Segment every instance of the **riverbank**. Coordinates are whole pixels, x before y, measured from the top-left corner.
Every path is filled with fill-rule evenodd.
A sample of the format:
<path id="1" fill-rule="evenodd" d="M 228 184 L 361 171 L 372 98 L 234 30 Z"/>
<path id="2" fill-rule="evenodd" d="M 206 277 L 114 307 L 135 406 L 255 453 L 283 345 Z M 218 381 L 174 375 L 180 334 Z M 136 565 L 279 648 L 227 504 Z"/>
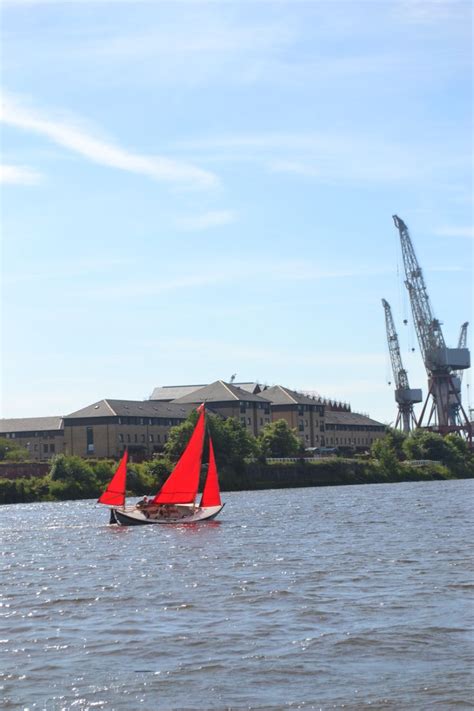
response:
<path id="1" fill-rule="evenodd" d="M 220 483 L 223 491 L 235 491 L 356 485 L 365 484 L 474 478 L 474 467 L 472 463 L 449 467 L 437 462 L 428 462 L 418 465 L 408 462 L 397 462 L 388 467 L 380 461 L 332 457 L 319 460 L 300 460 L 284 463 L 249 462 L 235 469 L 228 466 L 220 470 Z M 115 466 L 115 462 L 82 460 L 76 457 L 59 457 L 51 468 L 30 463 L 0 464 L 0 504 L 87 499 L 98 497 L 111 477 Z M 172 463 L 168 460 L 159 460 L 129 465 L 127 492 L 130 496 L 140 496 L 154 492 L 159 488 L 171 469 Z"/>

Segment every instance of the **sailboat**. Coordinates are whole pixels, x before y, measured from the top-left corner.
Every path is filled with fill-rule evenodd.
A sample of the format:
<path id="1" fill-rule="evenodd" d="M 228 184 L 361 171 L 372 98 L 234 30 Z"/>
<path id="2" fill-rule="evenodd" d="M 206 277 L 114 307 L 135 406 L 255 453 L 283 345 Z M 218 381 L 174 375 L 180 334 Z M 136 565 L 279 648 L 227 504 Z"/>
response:
<path id="1" fill-rule="evenodd" d="M 223 508 L 221 498 L 213 445 L 210 433 L 208 434 L 209 448 L 209 464 L 205 483 L 199 504 L 196 503 L 198 495 L 199 482 L 202 463 L 205 429 L 205 408 L 202 404 L 198 409 L 199 417 L 189 442 L 175 467 L 156 495 L 150 500 L 145 499 L 132 506 L 126 507 L 125 502 L 126 474 L 128 455 L 126 450 L 112 479 L 103 494 L 99 498 L 97 502 L 108 506 L 111 510 L 111 522 L 124 526 L 175 523 L 191 523 L 214 519 Z"/>

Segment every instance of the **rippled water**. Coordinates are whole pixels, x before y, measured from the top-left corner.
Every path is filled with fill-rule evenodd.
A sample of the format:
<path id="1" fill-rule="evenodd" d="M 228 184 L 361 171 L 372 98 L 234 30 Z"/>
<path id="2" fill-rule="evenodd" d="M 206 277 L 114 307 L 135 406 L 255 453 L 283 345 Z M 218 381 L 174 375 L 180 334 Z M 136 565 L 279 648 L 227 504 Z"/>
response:
<path id="1" fill-rule="evenodd" d="M 47 503 L 1 507 L 0 512 L 2 547 L 0 641 L 0 698 L 5 709 L 261 709 L 430 709 L 473 708 L 472 652 L 473 578 L 471 552 L 474 481 L 457 481 L 233 493 L 225 495 L 226 505 L 219 521 L 180 527 L 169 526 L 121 528 L 107 526 L 108 512 L 92 502 Z"/>

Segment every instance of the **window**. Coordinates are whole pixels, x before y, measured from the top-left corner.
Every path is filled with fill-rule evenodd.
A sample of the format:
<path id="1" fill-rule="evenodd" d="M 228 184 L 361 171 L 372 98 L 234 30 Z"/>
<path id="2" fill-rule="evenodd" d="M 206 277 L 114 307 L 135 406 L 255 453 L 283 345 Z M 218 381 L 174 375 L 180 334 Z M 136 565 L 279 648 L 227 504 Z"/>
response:
<path id="1" fill-rule="evenodd" d="M 34 444 L 34 451 L 38 451 L 38 445 L 36 444 Z"/>
<path id="2" fill-rule="evenodd" d="M 130 434 L 127 434 L 127 442 L 129 443 L 131 442 L 131 438 Z"/>
<path id="3" fill-rule="evenodd" d="M 154 436 L 155 435 L 151 434 L 149 436 L 149 442 L 152 442 L 150 443 L 154 442 Z"/>
<path id="4" fill-rule="evenodd" d="M 242 425 L 245 425 L 245 417 L 241 417 L 240 420 Z"/>
<path id="5" fill-rule="evenodd" d="M 142 444 L 143 443 L 145 442 L 145 434 L 142 434 L 141 437 Z"/>
<path id="6" fill-rule="evenodd" d="M 301 419 L 299 422 L 299 426 L 298 428 L 300 432 L 304 431 L 304 423 Z"/>
<path id="7" fill-rule="evenodd" d="M 249 416 L 247 419 L 247 424 L 250 425 L 251 423 L 251 419 Z"/>
<path id="8" fill-rule="evenodd" d="M 47 444 L 43 444 L 43 453 L 45 453 L 45 455 L 48 451 L 48 446 Z"/>
<path id="9" fill-rule="evenodd" d="M 119 442 L 122 443 L 124 442 L 124 435 L 120 433 L 118 436 L 119 438 Z"/>
<path id="10" fill-rule="evenodd" d="M 305 436 L 305 440 L 308 441 L 309 441 L 309 436 L 307 433 Z"/>
<path id="11" fill-rule="evenodd" d="M 49 445 L 49 451 L 52 453 L 56 452 L 55 451 L 55 445 L 54 443 Z"/>
<path id="12" fill-rule="evenodd" d="M 270 421 L 269 418 L 265 418 L 265 424 L 269 424 Z"/>
<path id="13" fill-rule="evenodd" d="M 240 402 L 240 411 L 241 413 L 245 413 L 246 411 L 246 403 L 244 402 Z"/>
<path id="14" fill-rule="evenodd" d="M 161 439 L 160 434 L 157 434 L 156 437 L 156 441 L 159 442 L 160 442 Z"/>
<path id="15" fill-rule="evenodd" d="M 139 442 L 138 441 L 138 435 L 136 434 L 135 433 L 134 438 L 135 443 Z"/>
<path id="16" fill-rule="evenodd" d="M 263 426 L 263 418 L 260 418 L 260 425 Z"/>
<path id="17" fill-rule="evenodd" d="M 87 427 L 86 430 L 86 435 L 87 453 L 93 453 L 94 451 L 94 439 L 93 428 L 91 427 Z"/>

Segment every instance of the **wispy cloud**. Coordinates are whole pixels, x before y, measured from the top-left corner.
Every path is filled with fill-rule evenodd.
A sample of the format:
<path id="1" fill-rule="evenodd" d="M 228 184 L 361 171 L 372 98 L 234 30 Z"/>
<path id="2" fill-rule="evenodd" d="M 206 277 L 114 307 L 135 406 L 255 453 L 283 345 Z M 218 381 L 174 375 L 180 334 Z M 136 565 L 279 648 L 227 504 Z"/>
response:
<path id="1" fill-rule="evenodd" d="M 352 183 L 357 182 L 412 183 L 446 171 L 448 158 L 439 152 L 434 156 L 429 145 L 412 146 L 400 143 L 385 136 L 369 135 L 354 131 L 349 132 L 322 130 L 306 133 L 269 132 L 214 136 L 176 144 L 176 148 L 192 152 L 195 157 L 204 156 L 209 160 L 228 162 L 240 162 L 245 161 L 257 163 L 271 172 L 309 178 L 328 183 Z"/>
<path id="2" fill-rule="evenodd" d="M 233 211 L 227 210 L 216 211 L 209 211 L 199 215 L 183 217 L 179 218 L 176 223 L 178 228 L 187 231 L 199 231 L 232 223 L 236 220 L 236 215 Z"/>
<path id="3" fill-rule="evenodd" d="M 208 188 L 216 185 L 218 181 L 216 175 L 186 162 L 161 156 L 145 155 L 131 152 L 112 142 L 97 137 L 77 123 L 55 117 L 51 118 L 38 111 L 22 105 L 12 97 L 4 95 L 0 114 L 0 120 L 11 126 L 41 135 L 61 146 L 88 159 L 94 163 L 146 176 L 155 180 L 192 186 Z"/>
<path id="4" fill-rule="evenodd" d="M 0 164 L 0 183 L 4 184 L 21 185 L 28 185 L 26 186 L 36 185 L 42 181 L 42 177 L 40 173 L 28 167 L 8 164 Z"/>
<path id="5" fill-rule="evenodd" d="M 474 227 L 472 226 L 465 227 L 461 226 L 444 226 L 440 228 L 435 230 L 434 233 L 439 236 L 448 237 L 461 238 L 474 239 Z"/>
<path id="6" fill-rule="evenodd" d="M 404 19 L 415 24 L 430 24 L 439 23 L 443 25 L 443 29 L 446 21 L 464 16 L 470 12 L 472 7 L 470 3 L 463 0 L 399 0 L 399 2 L 394 4 L 393 9 L 394 15 Z"/>

